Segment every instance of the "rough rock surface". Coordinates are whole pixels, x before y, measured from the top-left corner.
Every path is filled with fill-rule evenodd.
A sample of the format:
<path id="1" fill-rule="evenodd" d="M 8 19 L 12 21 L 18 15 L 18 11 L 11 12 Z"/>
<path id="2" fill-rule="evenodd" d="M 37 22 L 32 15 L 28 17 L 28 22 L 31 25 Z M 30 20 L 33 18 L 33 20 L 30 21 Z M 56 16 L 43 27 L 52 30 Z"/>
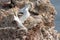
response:
<path id="1" fill-rule="evenodd" d="M 6 1 L 4 2 L 2 1 L 0 0 L 0 40 L 60 40 L 58 38 L 58 34 L 56 30 L 54 29 L 55 27 L 55 22 L 54 24 L 55 19 L 55 15 L 56 11 L 54 7 L 51 3 L 50 0 L 16 0 L 16 3 L 17 8 L 13 7 L 14 8 L 9 8 L 5 7 L 7 8 L 3 7 L 3 4 L 6 3 L 7 3 L 11 0 L 6 0 L 8 1 L 4 0 Z M 13 15 L 10 13 L 13 13 L 12 9 L 13 11 L 13 9 L 17 11 L 14 12 L 18 12 L 17 10 L 20 8 L 24 7 L 25 3 L 28 3 L 26 2 L 31 2 L 32 4 L 32 8 L 28 11 L 32 14 L 31 15 L 24 23 L 25 27 L 26 26 L 28 30 L 27 34 L 24 30 L 17 30 L 21 28 L 18 28 L 16 23 L 17 22 L 13 21 Z M 21 14 L 20 16 L 22 16 Z M 14 1 L 15 1 L 15 0 L 14 0 Z"/>

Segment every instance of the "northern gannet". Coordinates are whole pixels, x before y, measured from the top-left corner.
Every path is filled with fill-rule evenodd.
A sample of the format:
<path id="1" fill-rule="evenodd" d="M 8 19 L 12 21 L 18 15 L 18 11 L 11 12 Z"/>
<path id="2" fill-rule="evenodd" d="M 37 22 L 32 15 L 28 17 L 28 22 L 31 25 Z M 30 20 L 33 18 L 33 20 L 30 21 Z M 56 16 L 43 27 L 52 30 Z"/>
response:
<path id="1" fill-rule="evenodd" d="M 24 21 L 26 21 L 30 15 L 29 10 L 31 8 L 31 4 L 27 3 L 29 4 L 24 5 L 26 6 L 21 9 L 19 9 L 19 12 L 23 13 L 22 17 L 20 19 L 19 17 L 14 15 L 14 19 L 17 23 L 19 28 L 20 27 L 22 29 L 26 29 L 24 30 L 28 31 L 26 27 L 23 25 Z"/>

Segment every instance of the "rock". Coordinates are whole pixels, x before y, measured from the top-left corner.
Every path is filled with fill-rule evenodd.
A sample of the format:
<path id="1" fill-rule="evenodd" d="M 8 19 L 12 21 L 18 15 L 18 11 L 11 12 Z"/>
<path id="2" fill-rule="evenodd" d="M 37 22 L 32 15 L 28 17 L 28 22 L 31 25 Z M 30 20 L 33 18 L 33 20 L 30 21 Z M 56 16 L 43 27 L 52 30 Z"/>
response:
<path id="1" fill-rule="evenodd" d="M 0 40 L 59 40 L 59 38 L 60 38 L 58 33 L 57 30 L 53 29 L 55 28 L 55 23 L 54 23 L 56 12 L 55 8 L 54 7 L 51 3 L 50 0 L 14 0 L 16 3 L 15 7 L 11 8 L 6 8 L 8 9 L 2 8 L 2 5 L 0 5 Z M 24 7 L 26 3 L 33 3 L 30 5 L 32 5 L 31 9 L 29 11 L 31 15 L 30 16 L 23 24 L 24 24 L 24 27 L 25 25 L 28 30 L 27 34 L 24 30 L 20 30 L 20 27 L 19 29 L 15 21 L 14 20 L 13 14 L 14 15 L 16 15 L 12 12 L 18 12 L 16 13 L 20 12 L 18 10 Z M 6 1 L 1 0 L 2 2 L 2 4 L 9 2 L 11 1 L 9 0 L 4 0 Z M 18 17 L 20 17 L 24 14 L 18 14 Z"/>

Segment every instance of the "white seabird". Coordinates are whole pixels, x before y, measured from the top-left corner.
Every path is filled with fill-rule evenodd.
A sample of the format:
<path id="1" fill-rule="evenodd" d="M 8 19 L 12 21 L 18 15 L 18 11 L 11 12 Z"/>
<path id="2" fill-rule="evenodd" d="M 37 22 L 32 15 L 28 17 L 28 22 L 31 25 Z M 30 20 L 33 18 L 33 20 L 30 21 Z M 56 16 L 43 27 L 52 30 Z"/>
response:
<path id="1" fill-rule="evenodd" d="M 26 21 L 30 15 L 29 10 L 31 7 L 31 5 L 30 4 L 26 4 L 25 7 L 24 7 L 18 11 L 24 14 L 22 16 L 20 19 L 19 17 L 14 15 L 14 19 L 17 23 L 18 27 L 19 27 L 26 30 L 27 32 L 27 28 L 23 25 L 24 21 Z"/>

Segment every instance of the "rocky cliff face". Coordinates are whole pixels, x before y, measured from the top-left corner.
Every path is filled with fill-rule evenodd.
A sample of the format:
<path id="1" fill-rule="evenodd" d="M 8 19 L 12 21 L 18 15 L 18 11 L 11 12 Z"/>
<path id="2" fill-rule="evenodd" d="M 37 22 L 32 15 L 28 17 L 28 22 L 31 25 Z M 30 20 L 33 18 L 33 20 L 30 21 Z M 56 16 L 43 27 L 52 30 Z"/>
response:
<path id="1" fill-rule="evenodd" d="M 5 7 L 4 2 L 2 0 L 0 4 L 1 7 L 0 7 L 0 40 L 60 40 L 58 39 L 58 34 L 57 31 L 54 29 L 55 28 L 55 24 L 54 21 L 55 21 L 55 13 L 56 13 L 56 11 L 53 5 L 51 4 L 50 0 L 14 0 L 16 5 L 15 5 L 17 7 L 7 8 L 8 6 Z M 27 29 L 28 29 L 28 32 L 27 33 L 24 30 L 19 30 L 20 28 L 17 27 L 17 25 L 15 21 L 13 21 L 14 20 L 14 17 L 13 16 L 14 14 L 13 15 L 11 13 L 13 13 L 13 11 L 12 11 L 13 9 L 16 10 L 14 12 L 18 12 L 17 10 L 18 10 L 24 7 L 24 6 L 26 3 L 29 3 L 29 2 L 33 4 L 31 4 L 32 7 L 30 8 L 29 12 L 30 12 L 31 15 L 30 16 L 25 22 L 23 23 L 25 27 L 26 26 Z M 20 18 L 23 14 L 18 15 Z M 10 0 L 5 3 L 8 3 Z M 6 0 L 5 0 L 6 1 Z M 3 3 L 2 2 L 3 2 Z"/>

